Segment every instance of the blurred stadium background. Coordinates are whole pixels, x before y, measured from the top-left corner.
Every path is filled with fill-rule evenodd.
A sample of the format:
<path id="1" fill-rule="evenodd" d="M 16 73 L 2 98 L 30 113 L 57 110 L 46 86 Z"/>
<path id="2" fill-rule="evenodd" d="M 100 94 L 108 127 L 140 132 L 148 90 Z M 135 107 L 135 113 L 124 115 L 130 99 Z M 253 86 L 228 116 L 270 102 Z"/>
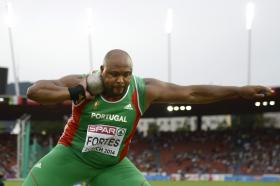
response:
<path id="1" fill-rule="evenodd" d="M 125 11 L 118 7 L 119 15 L 115 14 L 116 7 L 112 0 L 109 5 L 95 1 L 94 5 L 86 1 L 71 4 L 65 1 L 60 3 L 54 1 L 47 4 L 37 4 L 30 6 L 30 2 L 17 1 L 17 7 L 23 17 L 18 24 L 22 24 L 15 35 L 24 40 L 13 42 L 13 23 L 9 8 L 9 0 L 0 0 L 0 17 L 4 15 L 1 11 L 8 13 L 7 26 L 0 25 L 1 52 L 0 58 L 0 175 L 4 178 L 6 186 L 19 186 L 31 167 L 55 146 L 71 111 L 71 102 L 48 106 L 43 106 L 25 98 L 26 89 L 33 83 L 20 81 L 17 72 L 20 66 L 25 79 L 37 79 L 31 70 L 35 69 L 39 72 L 47 71 L 43 78 L 54 78 L 67 70 L 64 62 L 70 63 L 82 62 L 77 66 L 73 66 L 72 72 L 84 72 L 94 65 L 93 61 L 100 61 L 105 51 L 116 46 L 130 49 L 136 60 L 142 62 L 135 65 L 135 71 L 143 75 L 152 76 L 174 82 L 187 84 L 194 83 L 243 84 L 245 72 L 247 84 L 255 83 L 279 85 L 278 71 L 279 57 L 279 8 L 277 0 L 265 1 L 258 1 L 261 14 L 256 25 L 254 42 L 252 42 L 252 4 L 248 3 L 246 26 L 245 33 L 245 12 L 240 11 L 247 1 L 177 1 L 173 4 L 177 10 L 177 29 L 174 35 L 176 45 L 171 43 L 172 25 L 172 11 L 168 11 L 166 23 L 166 33 L 159 34 L 163 21 L 159 21 L 169 3 L 160 1 L 136 4 L 125 0 L 115 4 L 130 5 L 123 7 Z M 143 173 L 153 186 L 214 186 L 280 185 L 280 87 L 274 86 L 275 94 L 265 99 L 252 100 L 234 99 L 206 105 L 198 105 L 154 104 L 145 114 L 139 123 L 137 132 L 132 142 L 128 156 Z M 86 25 L 88 33 L 81 33 L 84 6 L 95 6 L 95 16 L 99 16 L 92 25 L 92 9 L 87 10 L 88 18 Z M 21 66 L 15 62 L 20 58 L 15 49 L 22 50 Z M 95 43 L 92 43 L 92 27 L 97 26 L 95 33 Z M 167 57 L 167 65 L 160 64 L 149 65 L 157 61 L 164 61 Z M 252 71 L 259 75 L 252 80 Z M 156 48 L 155 55 L 151 57 L 150 52 Z M 252 58 L 256 64 L 257 68 L 252 68 Z M 15 84 L 7 78 L 13 76 Z M 185 66 L 192 66 L 191 70 L 187 71 Z M 255 52 L 254 56 L 250 56 L 253 48 Z M 187 19 L 189 24 L 181 24 Z M 63 8 L 65 15 L 60 17 Z M 62 48 L 68 50 L 56 52 Z M 112 27 L 121 29 L 115 29 L 113 35 Z M 217 67 L 207 68 L 213 64 Z M 182 72 L 185 76 L 182 83 Z M 182 65 L 186 60 L 190 63 Z M 205 10 L 202 5 L 209 8 Z M 141 51 L 138 47 L 146 49 Z M 37 17 L 40 12 L 45 12 Z M 163 68 L 158 70 L 158 65 Z M 140 71 L 144 67 L 150 67 Z"/>
<path id="2" fill-rule="evenodd" d="M 139 122 L 138 130 L 132 142 L 130 150 L 129 157 L 154 185 L 216 185 L 224 183 L 228 185 L 242 185 L 242 182 L 250 182 L 254 185 L 258 182 L 265 185 L 277 185 L 280 181 L 280 119 L 279 115 L 280 109 L 280 88 L 274 87 L 275 94 L 266 99 L 250 100 L 234 99 L 206 105 L 171 105 L 159 104 L 153 105 Z M 14 96 L 14 84 L 3 85 L 5 92 L 1 91 L 0 102 L 0 170 L 4 175 L 7 185 L 18 185 L 38 159 L 51 150 L 56 143 L 70 114 L 71 106 L 70 102 L 49 106 L 42 106 L 26 98 L 24 94 L 31 83 L 19 83 L 21 96 Z"/>

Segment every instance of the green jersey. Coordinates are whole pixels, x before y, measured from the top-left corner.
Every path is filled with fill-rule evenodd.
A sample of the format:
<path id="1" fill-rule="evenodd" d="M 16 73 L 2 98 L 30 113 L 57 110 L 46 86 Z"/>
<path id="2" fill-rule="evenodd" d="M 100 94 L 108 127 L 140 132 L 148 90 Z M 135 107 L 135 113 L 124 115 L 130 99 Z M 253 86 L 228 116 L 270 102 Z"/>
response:
<path id="1" fill-rule="evenodd" d="M 106 100 L 105 98 L 100 95 L 96 96 L 93 100 L 86 100 L 81 104 L 77 106 L 75 105 L 72 106 L 72 114 L 58 143 L 66 146 L 70 146 L 74 153 L 85 162 L 96 167 L 104 167 L 113 165 L 119 162 L 127 155 L 130 142 L 135 132 L 139 120 L 144 111 L 145 95 L 145 84 L 143 79 L 135 76 L 133 76 L 125 94 L 120 100 L 114 102 Z"/>

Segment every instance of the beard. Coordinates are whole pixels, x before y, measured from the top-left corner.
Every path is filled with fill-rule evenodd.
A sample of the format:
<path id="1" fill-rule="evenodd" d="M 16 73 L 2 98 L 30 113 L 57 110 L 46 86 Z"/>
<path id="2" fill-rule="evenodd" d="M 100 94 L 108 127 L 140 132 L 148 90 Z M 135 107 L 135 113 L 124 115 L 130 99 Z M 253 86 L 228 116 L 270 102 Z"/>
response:
<path id="1" fill-rule="evenodd" d="M 106 95 L 110 97 L 118 97 L 123 96 L 126 92 L 128 86 L 124 87 L 126 86 L 120 86 L 118 87 L 105 87 L 105 92 L 104 90 L 105 95 Z"/>

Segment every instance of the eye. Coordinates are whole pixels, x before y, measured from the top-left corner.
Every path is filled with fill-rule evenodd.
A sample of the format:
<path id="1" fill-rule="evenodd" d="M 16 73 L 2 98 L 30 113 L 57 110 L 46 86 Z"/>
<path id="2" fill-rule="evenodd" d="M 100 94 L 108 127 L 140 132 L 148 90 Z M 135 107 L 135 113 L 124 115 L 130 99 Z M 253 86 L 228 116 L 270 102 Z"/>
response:
<path id="1" fill-rule="evenodd" d="M 124 78 L 125 77 L 127 77 L 131 76 L 131 72 L 127 72 L 123 73 Z"/>
<path id="2" fill-rule="evenodd" d="M 110 72 L 110 75 L 114 77 L 117 77 L 119 74 L 120 73 L 114 72 Z"/>

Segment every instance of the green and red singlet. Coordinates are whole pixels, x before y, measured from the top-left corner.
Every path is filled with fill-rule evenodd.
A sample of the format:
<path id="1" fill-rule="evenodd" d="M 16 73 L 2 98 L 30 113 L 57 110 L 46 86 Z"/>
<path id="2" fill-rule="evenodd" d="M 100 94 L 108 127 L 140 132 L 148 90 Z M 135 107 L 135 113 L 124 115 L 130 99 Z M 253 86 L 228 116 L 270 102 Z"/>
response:
<path id="1" fill-rule="evenodd" d="M 72 107 L 72 115 L 70 118 L 58 143 L 70 147 L 77 156 L 90 165 L 96 167 L 104 167 L 113 165 L 119 162 L 127 155 L 130 142 L 135 132 L 139 120 L 144 111 L 145 95 L 145 84 L 143 79 L 133 76 L 130 82 L 130 84 L 124 96 L 120 100 L 113 102 L 107 100 L 100 95 L 95 97 L 93 100 L 85 100 L 82 104 Z"/>

